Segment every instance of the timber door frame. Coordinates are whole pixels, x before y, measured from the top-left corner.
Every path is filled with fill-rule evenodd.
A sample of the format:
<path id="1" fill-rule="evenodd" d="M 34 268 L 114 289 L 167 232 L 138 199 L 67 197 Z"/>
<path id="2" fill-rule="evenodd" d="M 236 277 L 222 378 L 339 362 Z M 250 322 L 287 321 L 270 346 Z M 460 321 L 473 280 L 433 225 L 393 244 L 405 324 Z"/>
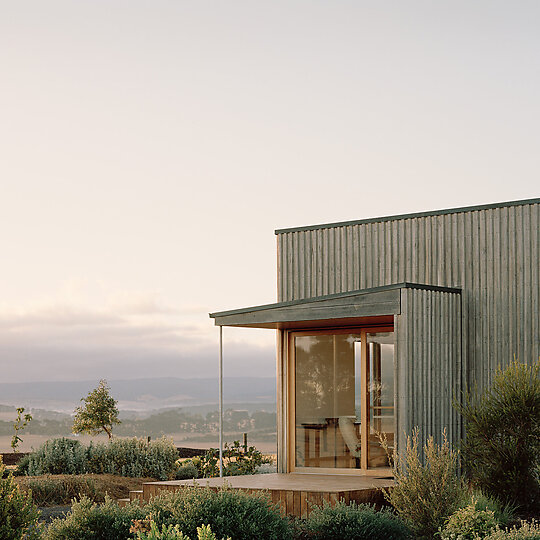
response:
<path id="1" fill-rule="evenodd" d="M 285 330 L 284 343 L 286 347 L 283 357 L 286 370 L 285 414 L 286 426 L 285 432 L 286 438 L 287 472 L 325 474 L 338 474 L 368 476 L 380 476 L 392 471 L 390 467 L 368 468 L 368 450 L 370 426 L 369 421 L 369 394 L 368 390 L 369 374 L 369 363 L 367 341 L 367 333 L 393 332 L 395 345 L 395 325 L 384 324 L 379 326 L 374 325 L 366 326 Z M 300 467 L 296 466 L 296 375 L 294 338 L 298 336 L 309 336 L 318 334 L 326 335 L 349 334 L 360 334 L 361 346 L 361 449 L 360 469 L 346 468 Z M 394 379 L 396 371 L 396 357 L 394 348 Z M 394 395 L 394 420 L 397 416 L 396 411 L 396 401 Z M 396 427 L 394 423 L 394 432 Z"/>

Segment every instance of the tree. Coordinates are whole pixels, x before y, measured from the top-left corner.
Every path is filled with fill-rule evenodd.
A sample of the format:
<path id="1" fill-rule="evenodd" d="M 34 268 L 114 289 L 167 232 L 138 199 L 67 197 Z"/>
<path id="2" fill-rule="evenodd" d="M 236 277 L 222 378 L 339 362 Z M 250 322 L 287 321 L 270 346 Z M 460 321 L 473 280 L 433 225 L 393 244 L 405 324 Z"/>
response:
<path id="1" fill-rule="evenodd" d="M 503 501 L 516 504 L 523 509 L 537 511 L 540 507 L 540 360 L 532 365 L 528 365 L 515 361 L 505 369 L 498 369 L 494 377 L 491 387 L 480 393 L 465 393 L 462 404 L 455 403 L 456 407 L 466 420 L 466 438 L 461 446 L 467 473 L 474 486 Z"/>
<path id="2" fill-rule="evenodd" d="M 75 410 L 75 416 L 72 431 L 75 433 L 87 433 L 91 435 L 97 435 L 103 431 L 107 433 L 110 440 L 112 437 L 112 429 L 114 424 L 119 424 L 117 402 L 109 393 L 110 389 L 106 380 L 101 380 L 98 387 L 90 392 L 87 397 L 80 400 L 85 403 L 84 407 L 77 407 Z"/>
<path id="3" fill-rule="evenodd" d="M 18 415 L 13 425 L 14 433 L 12 438 L 11 445 L 13 452 L 16 452 L 19 444 L 23 439 L 19 436 L 19 432 L 23 430 L 26 426 L 32 419 L 32 415 L 28 413 L 24 414 L 24 417 L 22 416 L 25 410 L 24 406 L 17 408 Z"/>

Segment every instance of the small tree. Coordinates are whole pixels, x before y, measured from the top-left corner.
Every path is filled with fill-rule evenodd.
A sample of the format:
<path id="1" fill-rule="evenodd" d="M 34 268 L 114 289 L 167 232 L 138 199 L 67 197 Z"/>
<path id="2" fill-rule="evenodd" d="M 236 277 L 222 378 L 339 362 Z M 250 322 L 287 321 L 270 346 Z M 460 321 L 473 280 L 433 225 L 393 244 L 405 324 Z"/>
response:
<path id="1" fill-rule="evenodd" d="M 466 472 L 473 484 L 488 494 L 506 502 L 517 504 L 523 509 L 534 510 L 540 506 L 540 485 L 538 474 L 540 463 L 540 360 L 531 366 L 515 361 L 504 370 L 499 368 L 494 377 L 491 387 L 481 393 L 465 394 L 463 404 L 455 403 L 457 409 L 466 420 L 466 438 L 463 442 L 462 451 Z"/>
<path id="2" fill-rule="evenodd" d="M 101 380 L 98 387 L 90 392 L 87 397 L 80 400 L 85 403 L 84 407 L 77 407 L 75 410 L 74 424 L 72 429 L 73 433 L 87 433 L 91 435 L 97 435 L 103 431 L 107 433 L 110 440 L 112 437 L 112 429 L 114 424 L 119 424 L 117 402 L 109 393 L 110 389 L 106 380 Z"/>
<path id="3" fill-rule="evenodd" d="M 28 413 L 24 414 L 25 408 L 20 406 L 17 410 L 18 415 L 13 425 L 14 430 L 14 434 L 12 438 L 11 445 L 13 452 L 16 452 L 19 444 L 23 439 L 19 436 L 19 432 L 23 430 L 26 426 L 32 419 L 32 415 Z"/>

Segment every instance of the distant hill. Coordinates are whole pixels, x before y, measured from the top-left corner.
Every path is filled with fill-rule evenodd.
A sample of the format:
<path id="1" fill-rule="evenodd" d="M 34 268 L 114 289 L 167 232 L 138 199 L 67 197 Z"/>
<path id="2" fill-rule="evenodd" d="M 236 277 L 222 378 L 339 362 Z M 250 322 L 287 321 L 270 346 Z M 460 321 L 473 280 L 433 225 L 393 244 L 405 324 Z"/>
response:
<path id="1" fill-rule="evenodd" d="M 173 378 L 152 378 L 150 379 L 118 380 L 108 380 L 113 397 L 119 401 L 120 410 L 145 411 L 166 408 L 214 406 L 218 400 L 218 378 L 195 378 L 191 379 Z M 21 406 L 65 412 L 72 412 L 79 403 L 81 398 L 86 396 L 100 381 L 89 381 L 9 383 L 0 383 L 0 403 L 7 406 Z M 276 404 L 276 380 L 272 377 L 230 377 L 224 379 L 224 404 L 234 404 L 235 408 L 241 407 L 242 403 L 249 404 L 250 409 L 260 404 Z"/>

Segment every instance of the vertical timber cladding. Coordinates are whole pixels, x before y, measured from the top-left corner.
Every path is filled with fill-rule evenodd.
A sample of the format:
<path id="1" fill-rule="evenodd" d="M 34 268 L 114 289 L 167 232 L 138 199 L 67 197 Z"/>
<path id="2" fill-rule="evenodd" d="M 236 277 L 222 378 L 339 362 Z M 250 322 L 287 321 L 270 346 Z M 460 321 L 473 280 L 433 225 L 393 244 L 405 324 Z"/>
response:
<path id="1" fill-rule="evenodd" d="M 461 354 L 461 294 L 457 292 L 448 292 L 410 288 L 402 288 L 401 293 L 401 314 L 396 316 L 395 334 L 396 338 L 396 370 L 395 374 L 396 428 L 395 428 L 397 448 L 402 449 L 406 448 L 406 435 L 410 435 L 414 427 L 419 427 L 420 442 L 422 446 L 430 434 L 440 442 L 442 430 L 446 429 L 448 440 L 452 443 L 456 443 L 461 439 L 462 433 L 461 417 L 452 406 L 453 397 L 459 398 L 464 384 L 465 369 L 463 368 Z"/>
<path id="2" fill-rule="evenodd" d="M 540 294 L 539 277 L 540 231 L 540 199 L 406 216 L 375 219 L 343 224 L 334 224 L 278 231 L 278 301 L 295 300 L 329 294 L 405 282 L 462 288 L 462 351 L 469 368 L 467 375 L 469 384 L 477 383 L 481 387 L 489 383 L 496 367 L 508 365 L 515 357 L 527 363 L 537 361 L 540 355 L 539 320 Z"/>

